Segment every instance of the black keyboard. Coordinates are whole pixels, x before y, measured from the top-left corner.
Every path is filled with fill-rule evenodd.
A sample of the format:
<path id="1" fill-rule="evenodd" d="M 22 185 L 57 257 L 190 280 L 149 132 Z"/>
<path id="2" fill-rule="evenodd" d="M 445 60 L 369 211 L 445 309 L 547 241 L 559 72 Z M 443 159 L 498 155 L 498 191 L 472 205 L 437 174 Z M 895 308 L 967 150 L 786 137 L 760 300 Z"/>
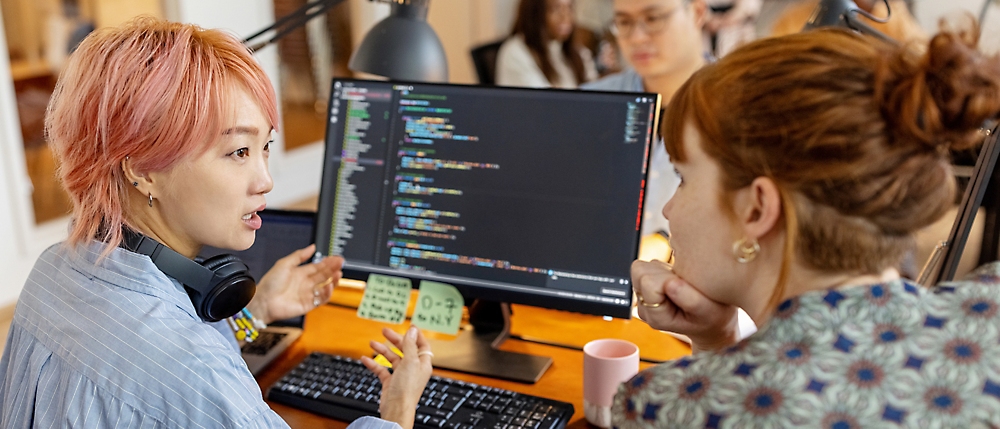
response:
<path id="1" fill-rule="evenodd" d="M 416 412 L 415 428 L 459 429 L 486 428 L 495 429 L 559 429 L 565 427 L 575 410 L 572 404 L 501 389 L 436 376 L 432 376 L 423 393 Z M 358 360 L 322 353 L 314 352 L 270 388 L 268 392 L 269 400 L 344 421 L 352 421 L 363 416 L 379 416 L 380 380 Z"/>

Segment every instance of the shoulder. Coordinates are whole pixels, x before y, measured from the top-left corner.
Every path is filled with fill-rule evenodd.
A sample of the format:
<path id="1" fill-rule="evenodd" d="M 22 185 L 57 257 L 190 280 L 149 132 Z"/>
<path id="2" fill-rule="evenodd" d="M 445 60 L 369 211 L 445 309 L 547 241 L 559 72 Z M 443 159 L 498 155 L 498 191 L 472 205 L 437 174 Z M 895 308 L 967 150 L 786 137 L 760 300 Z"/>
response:
<path id="1" fill-rule="evenodd" d="M 643 88 L 641 77 L 632 70 L 628 69 L 624 71 L 606 76 L 593 82 L 589 82 L 581 86 L 581 89 L 590 90 L 619 91 L 634 92 L 641 92 Z"/>
<path id="2" fill-rule="evenodd" d="M 190 414 L 192 419 L 215 418 L 238 420 L 267 406 L 261 398 L 260 389 L 230 341 L 211 325 L 200 320 L 194 313 L 189 299 L 180 286 L 156 270 L 149 259 L 133 254 L 113 254 L 99 263 L 87 262 L 86 257 L 52 248 L 39 258 L 39 265 L 56 268 L 34 269 L 15 309 L 14 326 L 23 333 L 19 341 L 7 343 L 9 348 L 18 349 L 41 346 L 51 352 L 51 359 L 61 364 L 39 367 L 38 379 L 45 377 L 60 379 L 75 375 L 89 381 L 95 389 L 111 393 L 114 398 L 137 408 L 169 413 Z"/>
<path id="3" fill-rule="evenodd" d="M 727 350 L 686 357 L 644 371 L 621 387 L 615 402 L 618 428 L 680 426 L 708 426 L 739 422 L 750 426 L 807 427 L 828 426 L 830 421 L 845 421 L 850 428 L 861 422 L 888 421 L 906 426 L 943 427 L 967 427 L 976 416 L 990 416 L 992 424 L 1000 424 L 1000 378 L 994 369 L 1000 367 L 1000 304 L 996 288 L 983 285 L 1000 283 L 998 272 L 989 268 L 974 274 L 975 284 L 948 284 L 928 290 L 904 281 L 809 293 L 781 303 L 770 322 L 754 335 Z"/>
<path id="4" fill-rule="evenodd" d="M 724 399 L 732 399 L 739 395 L 741 382 L 752 376 L 761 364 L 747 353 L 751 344 L 759 340 L 748 339 L 722 353 L 706 352 L 664 363 L 642 371 L 630 380 L 620 386 L 613 405 L 614 426 L 622 429 L 640 427 L 712 427 L 712 416 L 728 415 L 732 407 L 741 404 Z"/>
<path id="5" fill-rule="evenodd" d="M 57 354 L 16 323 L 12 327 L 2 363 L 0 393 L 4 421 L 25 419 L 43 427 L 56 426 L 88 414 L 97 426 L 113 426 L 115 421 L 143 420 L 171 427 L 282 427 L 283 423 L 263 401 L 258 385 L 242 364 L 226 357 L 226 352 L 217 348 L 186 345 L 176 338 L 160 338 L 148 341 L 138 341 L 109 352 L 68 356 Z M 104 349 L 96 345 L 102 334 L 81 331 L 72 336 L 59 335 L 56 340 L 68 343 L 79 343 L 95 349 Z"/>
<path id="6" fill-rule="evenodd" d="M 498 51 L 498 62 L 501 58 L 520 57 L 530 57 L 530 52 L 522 36 L 520 35 L 512 35 L 505 40 L 501 45 Z"/>

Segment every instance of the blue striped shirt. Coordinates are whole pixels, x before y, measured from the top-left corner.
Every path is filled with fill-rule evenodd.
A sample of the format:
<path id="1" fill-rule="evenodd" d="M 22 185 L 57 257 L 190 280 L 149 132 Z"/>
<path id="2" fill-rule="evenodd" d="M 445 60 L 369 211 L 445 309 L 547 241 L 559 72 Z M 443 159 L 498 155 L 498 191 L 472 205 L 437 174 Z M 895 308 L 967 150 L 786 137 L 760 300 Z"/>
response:
<path id="1" fill-rule="evenodd" d="M 98 259 L 104 244 L 97 241 L 71 248 L 59 244 L 48 249 L 39 257 L 20 295 L 0 365 L 0 428 L 56 427 L 95 428 L 284 428 L 289 426 L 265 404 L 259 387 L 241 357 L 234 341 L 215 326 L 201 321 L 182 286 L 158 270 L 148 257 L 117 248 L 105 259 Z M 357 421 L 353 426 L 393 428 L 395 424 L 371 418 Z"/>

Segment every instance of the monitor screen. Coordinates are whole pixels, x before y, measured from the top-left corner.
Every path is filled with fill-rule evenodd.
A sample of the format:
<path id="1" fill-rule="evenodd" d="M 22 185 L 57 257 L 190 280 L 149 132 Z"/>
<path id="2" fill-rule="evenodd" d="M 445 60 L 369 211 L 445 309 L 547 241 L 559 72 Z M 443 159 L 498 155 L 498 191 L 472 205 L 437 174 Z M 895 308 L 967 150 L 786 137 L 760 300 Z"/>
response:
<path id="1" fill-rule="evenodd" d="M 334 79 L 331 91 L 322 186 L 319 201 L 316 242 L 319 254 L 344 256 L 346 278 L 365 279 L 372 273 L 438 281 L 456 286 L 464 296 L 627 318 L 631 305 L 630 265 L 637 255 L 647 161 L 659 114 L 659 95 L 646 93 L 620 93 Z"/>

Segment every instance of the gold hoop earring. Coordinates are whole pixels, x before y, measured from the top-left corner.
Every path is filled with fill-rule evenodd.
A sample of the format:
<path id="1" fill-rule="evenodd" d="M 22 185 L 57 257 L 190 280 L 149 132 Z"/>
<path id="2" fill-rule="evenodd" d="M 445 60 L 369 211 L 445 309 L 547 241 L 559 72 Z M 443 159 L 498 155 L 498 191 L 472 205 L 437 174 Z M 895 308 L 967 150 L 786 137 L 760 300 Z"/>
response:
<path id="1" fill-rule="evenodd" d="M 749 263 L 755 259 L 760 250 L 760 246 L 756 239 L 750 239 L 744 238 L 734 242 L 732 250 L 734 256 L 739 263 Z"/>
<path id="2" fill-rule="evenodd" d="M 148 195 L 148 203 L 149 207 L 153 207 L 153 198 L 150 192 Z"/>

